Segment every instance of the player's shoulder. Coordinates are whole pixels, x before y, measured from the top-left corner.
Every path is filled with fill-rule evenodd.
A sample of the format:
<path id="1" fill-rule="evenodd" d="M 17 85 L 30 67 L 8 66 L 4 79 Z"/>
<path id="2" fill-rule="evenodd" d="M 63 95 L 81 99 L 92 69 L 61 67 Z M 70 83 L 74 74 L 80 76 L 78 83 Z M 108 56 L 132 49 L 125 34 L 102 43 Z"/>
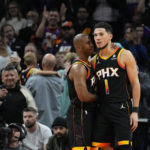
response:
<path id="1" fill-rule="evenodd" d="M 124 58 L 127 59 L 133 56 L 133 55 L 130 50 L 122 48 L 121 58 L 122 57 Z"/>
<path id="2" fill-rule="evenodd" d="M 131 51 L 127 49 L 123 48 L 122 49 L 122 54 L 127 55 L 132 55 Z"/>
<path id="3" fill-rule="evenodd" d="M 81 62 L 76 62 L 78 63 L 73 63 L 71 69 L 77 71 L 75 70 L 79 70 L 83 68 L 84 66 L 85 65 Z"/>
<path id="4" fill-rule="evenodd" d="M 69 75 L 70 73 L 70 77 L 73 76 L 80 77 L 85 75 L 86 73 L 87 75 L 87 71 L 86 68 L 83 63 L 76 63 L 72 64 L 70 71 Z"/>
<path id="5" fill-rule="evenodd" d="M 126 63 L 124 64 L 128 63 L 128 64 L 132 62 L 134 59 L 134 57 L 131 51 L 127 49 L 124 49 L 123 47 L 122 52 L 120 56 L 120 60 L 123 64 Z"/>

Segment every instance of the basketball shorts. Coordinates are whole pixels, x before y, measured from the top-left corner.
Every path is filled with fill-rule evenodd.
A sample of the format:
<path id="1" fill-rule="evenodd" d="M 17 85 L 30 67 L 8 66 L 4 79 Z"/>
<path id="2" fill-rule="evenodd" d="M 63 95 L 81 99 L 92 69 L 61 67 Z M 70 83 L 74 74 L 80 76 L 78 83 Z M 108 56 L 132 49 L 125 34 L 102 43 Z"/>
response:
<path id="1" fill-rule="evenodd" d="M 99 110 L 98 108 L 95 120 L 94 129 L 92 137 L 92 146 L 97 147 L 102 147 L 109 146 L 113 144 L 113 146 L 116 145 L 118 146 L 123 145 L 131 145 L 131 138 L 132 136 L 130 126 L 130 119 L 129 106 L 127 102 L 118 102 L 116 103 L 103 103 L 99 105 Z"/>
<path id="2" fill-rule="evenodd" d="M 95 112 L 94 110 L 90 111 L 86 109 L 81 109 L 83 108 L 74 105 L 70 105 L 69 110 L 68 108 L 67 119 L 69 131 L 69 133 L 73 149 L 74 150 L 84 150 L 85 147 L 90 150 L 91 144 L 91 140 L 93 128 L 93 124 L 95 116 Z"/>

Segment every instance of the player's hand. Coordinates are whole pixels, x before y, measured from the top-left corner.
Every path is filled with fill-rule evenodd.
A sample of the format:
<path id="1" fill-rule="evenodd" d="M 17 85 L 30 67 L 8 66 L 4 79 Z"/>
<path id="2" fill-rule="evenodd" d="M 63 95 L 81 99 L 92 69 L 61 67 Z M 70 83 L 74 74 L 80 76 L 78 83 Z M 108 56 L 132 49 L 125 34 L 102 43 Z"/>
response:
<path id="1" fill-rule="evenodd" d="M 132 112 L 130 116 L 130 122 L 131 130 L 133 133 L 138 126 L 138 113 L 134 112 Z"/>

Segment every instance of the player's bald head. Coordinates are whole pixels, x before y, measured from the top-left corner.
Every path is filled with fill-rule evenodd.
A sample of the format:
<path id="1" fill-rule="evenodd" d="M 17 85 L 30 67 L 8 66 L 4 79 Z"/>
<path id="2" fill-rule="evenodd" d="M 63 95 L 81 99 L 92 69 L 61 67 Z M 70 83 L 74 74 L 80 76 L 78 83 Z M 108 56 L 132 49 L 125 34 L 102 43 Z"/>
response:
<path id="1" fill-rule="evenodd" d="M 89 36 L 87 34 L 83 34 L 81 33 L 79 34 L 78 34 L 74 37 L 73 42 L 75 49 L 77 50 L 79 46 L 82 46 L 84 38 Z"/>

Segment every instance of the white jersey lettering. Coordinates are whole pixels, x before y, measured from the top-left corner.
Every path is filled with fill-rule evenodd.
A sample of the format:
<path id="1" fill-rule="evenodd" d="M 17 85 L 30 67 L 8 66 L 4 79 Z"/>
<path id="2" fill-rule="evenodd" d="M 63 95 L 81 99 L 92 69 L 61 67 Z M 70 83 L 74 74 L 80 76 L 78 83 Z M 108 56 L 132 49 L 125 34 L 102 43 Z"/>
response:
<path id="1" fill-rule="evenodd" d="M 91 78 L 91 86 L 92 88 L 95 84 L 95 80 L 96 82 L 95 76 Z"/>
<path id="2" fill-rule="evenodd" d="M 99 70 L 96 74 L 99 80 L 102 78 L 105 79 L 103 78 L 110 77 L 115 77 L 113 76 L 118 77 L 119 77 L 118 72 L 117 74 L 118 68 L 115 68 L 110 67 L 103 69 Z"/>

